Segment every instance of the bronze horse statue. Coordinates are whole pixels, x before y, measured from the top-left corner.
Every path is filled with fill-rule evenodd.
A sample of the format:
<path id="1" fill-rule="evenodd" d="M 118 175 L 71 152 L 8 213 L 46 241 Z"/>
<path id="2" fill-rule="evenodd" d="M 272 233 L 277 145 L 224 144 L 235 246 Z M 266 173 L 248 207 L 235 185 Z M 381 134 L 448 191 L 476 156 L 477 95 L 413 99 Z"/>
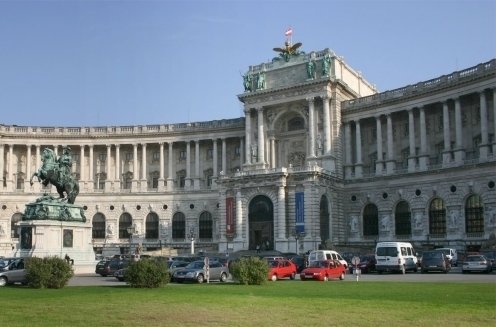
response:
<path id="1" fill-rule="evenodd" d="M 79 186 L 70 173 L 70 166 L 72 162 L 70 158 L 70 154 L 64 148 L 64 153 L 57 161 L 54 151 L 46 147 L 43 151 L 41 160 L 43 163 L 41 168 L 31 176 L 30 183 L 33 186 L 33 178 L 37 177 L 39 182 L 41 182 L 46 187 L 49 183 L 55 186 L 60 197 L 60 199 L 64 199 L 64 191 L 67 195 L 66 199 L 69 204 L 74 204 L 75 199 L 79 192 Z"/>

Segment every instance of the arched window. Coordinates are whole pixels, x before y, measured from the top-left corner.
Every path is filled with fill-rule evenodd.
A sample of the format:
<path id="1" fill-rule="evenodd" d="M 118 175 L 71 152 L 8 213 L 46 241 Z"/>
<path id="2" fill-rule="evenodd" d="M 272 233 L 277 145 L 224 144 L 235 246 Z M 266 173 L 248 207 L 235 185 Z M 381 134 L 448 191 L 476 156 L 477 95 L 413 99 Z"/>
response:
<path id="1" fill-rule="evenodd" d="M 146 220 L 146 227 L 145 238 L 148 239 L 158 239 L 159 229 L 159 219 L 157 214 L 153 212 L 151 212 L 147 215 Z"/>
<path id="2" fill-rule="evenodd" d="M 185 216 L 182 212 L 179 212 L 175 213 L 172 219 L 172 238 L 175 239 L 185 239 Z"/>
<path id="3" fill-rule="evenodd" d="M 130 214 L 128 213 L 124 213 L 120 216 L 119 221 L 119 238 L 129 238 L 130 236 L 127 230 L 127 228 L 131 226 L 132 224 L 132 218 Z"/>
<path id="4" fill-rule="evenodd" d="M 430 202 L 429 213 L 429 233 L 434 235 L 435 234 L 446 234 L 446 209 L 444 205 L 444 201 L 440 198 L 435 198 Z"/>
<path id="5" fill-rule="evenodd" d="M 106 234 L 105 232 L 106 228 L 105 225 L 106 221 L 105 216 L 101 213 L 97 213 L 93 216 L 92 223 L 92 238 L 97 239 L 104 239 Z"/>
<path id="6" fill-rule="evenodd" d="M 376 205 L 370 203 L 365 206 L 363 213 L 363 235 L 366 236 L 377 236 L 379 231 L 378 224 L 378 210 Z"/>
<path id="7" fill-rule="evenodd" d="M 17 213 L 13 215 L 11 219 L 11 237 L 14 238 L 19 238 L 18 228 L 19 227 L 15 225 L 22 220 L 22 214 L 18 213 Z"/>
<path id="8" fill-rule="evenodd" d="M 213 232 L 213 224 L 212 215 L 208 212 L 202 212 L 199 218 L 199 238 L 202 240 L 206 240 L 204 239 L 211 240 L 212 238 Z"/>
<path id="9" fill-rule="evenodd" d="M 406 201 L 402 201 L 397 204 L 395 212 L 395 229 L 396 235 L 411 235 L 411 214 L 409 206 Z"/>
<path id="10" fill-rule="evenodd" d="M 299 117 L 294 117 L 288 121 L 288 131 L 292 131 L 305 129 L 304 128 L 304 122 L 303 118 Z"/>
<path id="11" fill-rule="evenodd" d="M 469 197 L 466 201 L 465 208 L 465 221 L 466 233 L 480 233 L 484 232 L 483 204 L 480 196 L 474 194 Z"/>

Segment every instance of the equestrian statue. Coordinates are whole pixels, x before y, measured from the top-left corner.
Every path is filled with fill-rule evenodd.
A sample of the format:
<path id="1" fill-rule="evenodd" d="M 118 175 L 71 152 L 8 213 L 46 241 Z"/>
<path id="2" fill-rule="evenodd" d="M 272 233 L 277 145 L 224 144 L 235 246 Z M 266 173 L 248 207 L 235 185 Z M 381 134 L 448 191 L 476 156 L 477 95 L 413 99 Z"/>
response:
<path id="1" fill-rule="evenodd" d="M 64 146 L 62 155 L 57 159 L 53 149 L 45 148 L 42 152 L 42 167 L 37 170 L 31 177 L 30 184 L 33 185 L 33 178 L 37 176 L 39 183 L 40 181 L 44 187 L 50 184 L 54 185 L 60 197 L 59 200 L 65 201 L 70 204 L 74 204 L 76 198 L 79 193 L 79 186 L 77 181 L 72 177 L 71 172 L 72 160 L 70 147 Z M 64 195 L 65 192 L 66 198 Z"/>

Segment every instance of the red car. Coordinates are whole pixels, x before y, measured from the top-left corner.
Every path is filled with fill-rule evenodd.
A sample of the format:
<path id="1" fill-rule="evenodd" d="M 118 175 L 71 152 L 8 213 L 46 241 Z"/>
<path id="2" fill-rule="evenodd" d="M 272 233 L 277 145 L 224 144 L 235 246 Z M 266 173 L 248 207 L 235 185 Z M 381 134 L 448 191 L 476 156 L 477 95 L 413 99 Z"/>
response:
<path id="1" fill-rule="evenodd" d="M 313 279 L 321 281 L 327 281 L 333 278 L 338 278 L 342 281 L 345 277 L 346 269 L 339 261 L 329 260 L 323 261 L 316 261 L 312 262 L 310 266 L 303 270 L 300 274 L 300 280 L 305 281 L 303 280 Z"/>
<path id="2" fill-rule="evenodd" d="M 277 260 L 269 260 L 268 263 L 269 268 L 268 279 L 274 281 L 279 279 L 286 278 L 295 279 L 297 268 L 295 264 L 289 260 L 285 259 L 279 259 Z"/>

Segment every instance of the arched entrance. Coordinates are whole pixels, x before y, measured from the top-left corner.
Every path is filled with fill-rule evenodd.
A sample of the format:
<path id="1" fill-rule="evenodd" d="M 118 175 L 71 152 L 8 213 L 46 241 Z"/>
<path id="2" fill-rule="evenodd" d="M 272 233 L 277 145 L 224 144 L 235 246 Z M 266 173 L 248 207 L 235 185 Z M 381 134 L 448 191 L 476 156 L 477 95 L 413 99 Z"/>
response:
<path id="1" fill-rule="evenodd" d="M 274 246 L 274 239 L 273 232 L 274 228 L 273 213 L 273 203 L 267 196 L 259 195 L 252 199 L 249 205 L 249 250 L 255 250 L 258 244 L 262 250 L 273 250 Z"/>

